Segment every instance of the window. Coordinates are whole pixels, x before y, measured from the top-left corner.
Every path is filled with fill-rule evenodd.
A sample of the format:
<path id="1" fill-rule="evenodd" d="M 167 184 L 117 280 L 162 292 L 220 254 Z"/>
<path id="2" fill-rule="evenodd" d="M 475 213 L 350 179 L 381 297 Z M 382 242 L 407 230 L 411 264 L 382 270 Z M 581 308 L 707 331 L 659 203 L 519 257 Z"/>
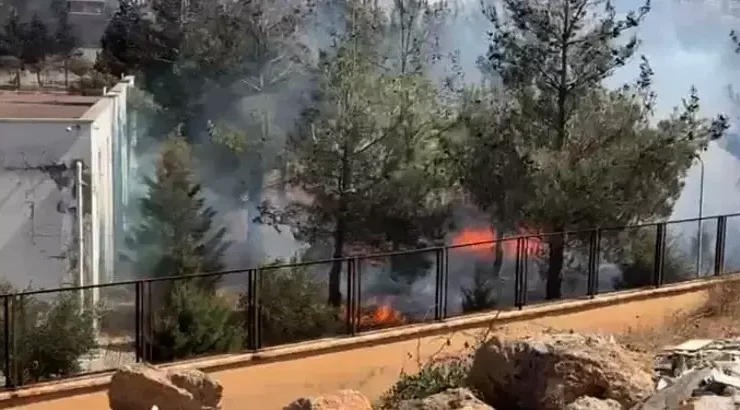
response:
<path id="1" fill-rule="evenodd" d="M 105 3 L 104 1 L 90 0 L 69 0 L 68 2 L 69 12 L 73 14 L 85 14 L 102 15 L 104 11 Z"/>

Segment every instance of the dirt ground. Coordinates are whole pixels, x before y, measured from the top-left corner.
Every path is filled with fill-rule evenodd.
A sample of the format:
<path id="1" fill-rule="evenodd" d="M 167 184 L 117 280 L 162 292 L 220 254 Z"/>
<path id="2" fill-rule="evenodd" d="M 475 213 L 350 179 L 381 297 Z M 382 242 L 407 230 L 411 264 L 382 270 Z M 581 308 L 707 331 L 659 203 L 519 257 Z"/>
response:
<path id="1" fill-rule="evenodd" d="M 297 397 L 327 393 L 343 388 L 357 389 L 374 400 L 395 382 L 401 372 L 415 372 L 419 364 L 441 354 L 455 354 L 465 350 L 482 337 L 480 329 L 421 339 L 325 354 L 296 360 L 271 363 L 212 373 L 225 386 L 224 409 L 278 410 Z M 664 346 L 691 338 L 740 336 L 740 322 L 734 317 L 740 317 L 740 285 L 735 284 L 711 290 L 645 300 L 541 318 L 487 330 L 506 337 L 517 337 L 536 334 L 549 329 L 562 329 L 612 334 L 632 349 L 645 355 L 646 368 L 650 366 L 652 352 Z M 107 409 L 106 393 L 102 392 L 18 407 L 27 410 L 69 410 L 82 408 Z"/>

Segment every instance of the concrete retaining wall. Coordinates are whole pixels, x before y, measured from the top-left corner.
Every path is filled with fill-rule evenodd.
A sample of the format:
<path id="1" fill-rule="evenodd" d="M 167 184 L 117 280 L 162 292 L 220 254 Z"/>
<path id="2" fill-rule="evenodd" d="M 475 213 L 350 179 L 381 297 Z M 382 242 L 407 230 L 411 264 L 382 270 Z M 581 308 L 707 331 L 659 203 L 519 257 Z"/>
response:
<path id="1" fill-rule="evenodd" d="M 709 288 L 717 283 L 740 280 L 740 276 L 732 275 L 719 278 L 685 283 L 657 289 L 623 292 L 588 299 L 533 306 L 520 311 L 489 313 L 453 319 L 438 323 L 405 327 L 352 338 L 323 340 L 270 349 L 256 354 L 230 355 L 176 364 L 172 366 L 199 368 L 210 373 L 222 382 L 225 390 L 224 410 L 268 410 L 279 409 L 296 397 L 323 393 L 345 388 L 356 389 L 375 399 L 396 381 L 401 372 L 415 372 L 419 365 L 434 355 L 457 353 L 487 334 L 493 333 L 511 336 L 523 335 L 547 328 L 600 331 L 619 333 L 635 328 L 660 326 L 668 319 L 682 311 L 693 311 L 706 303 Z M 33 386 L 12 392 L 0 393 L 0 408 L 17 408 L 30 410 L 107 409 L 106 389 L 110 374 Z"/>

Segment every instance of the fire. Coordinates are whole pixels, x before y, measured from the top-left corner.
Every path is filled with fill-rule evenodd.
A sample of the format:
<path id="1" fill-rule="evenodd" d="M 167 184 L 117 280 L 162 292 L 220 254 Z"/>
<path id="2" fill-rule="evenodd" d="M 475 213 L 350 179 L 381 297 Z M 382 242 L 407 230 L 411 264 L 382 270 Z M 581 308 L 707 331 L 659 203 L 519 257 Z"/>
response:
<path id="1" fill-rule="evenodd" d="M 394 308 L 390 298 L 380 301 L 376 298 L 371 298 L 360 310 L 359 327 L 364 330 L 374 329 L 384 327 L 401 325 L 406 323 L 406 319 L 403 314 Z"/>
<path id="2" fill-rule="evenodd" d="M 456 234 L 452 241 L 452 245 L 462 245 L 471 244 L 471 246 L 460 248 L 469 251 L 488 256 L 492 255 L 492 252 L 495 245 L 495 241 L 499 238 L 496 231 L 489 227 L 481 228 L 466 228 Z M 542 248 L 542 239 L 535 237 L 524 239 L 524 249 L 527 255 L 537 254 Z M 517 240 L 506 240 L 502 242 L 505 255 L 512 257 L 516 254 Z M 518 234 L 522 236 L 532 234 L 526 229 L 520 228 Z M 481 242 L 492 242 L 490 243 L 479 243 Z M 505 236 L 500 239 L 505 239 Z"/>

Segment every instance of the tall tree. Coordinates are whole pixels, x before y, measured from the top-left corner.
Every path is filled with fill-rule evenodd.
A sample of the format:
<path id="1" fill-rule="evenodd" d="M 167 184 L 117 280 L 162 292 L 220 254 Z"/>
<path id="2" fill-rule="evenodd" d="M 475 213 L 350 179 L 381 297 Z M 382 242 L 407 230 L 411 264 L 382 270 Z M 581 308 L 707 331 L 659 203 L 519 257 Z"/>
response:
<path id="1" fill-rule="evenodd" d="M 192 157 L 190 145 L 178 134 L 167 140 L 163 146 L 155 177 L 145 179 L 149 194 L 141 201 L 141 222 L 127 239 L 130 254 L 125 256 L 134 263 L 133 268 L 140 277 L 147 277 L 187 275 L 215 271 L 224 268 L 221 259 L 229 244 L 224 240 L 225 228 L 214 228 L 213 223 L 216 212 L 205 204 L 200 192 L 201 186 L 195 182 L 192 169 Z"/>
<path id="2" fill-rule="evenodd" d="M 75 33 L 75 28 L 69 20 L 69 9 L 68 2 L 63 0 L 53 0 L 51 9 L 55 18 L 56 24 L 53 36 L 53 54 L 63 59 L 65 80 L 65 86 L 69 87 L 68 68 L 68 63 L 71 58 L 80 54 L 75 52 L 79 44 L 79 40 Z"/>
<path id="3" fill-rule="evenodd" d="M 16 87 L 20 88 L 21 78 L 21 74 L 24 68 L 23 60 L 24 50 L 24 45 L 27 27 L 21 20 L 20 16 L 16 9 L 12 8 L 0 31 L 0 50 L 2 50 L 2 54 L 13 59 L 13 67 L 16 73 Z"/>
<path id="4" fill-rule="evenodd" d="M 288 143 L 289 185 L 307 194 L 307 201 L 293 201 L 280 210 L 267 205 L 263 209 L 263 220 L 293 224 L 297 238 L 313 244 L 322 243 L 332 246 L 331 257 L 342 258 L 350 247 L 376 248 L 414 247 L 421 238 L 434 238 L 445 214 L 433 173 L 436 155 L 433 140 L 441 130 L 432 118 L 443 119 L 445 113 L 437 104 L 436 88 L 418 73 L 406 75 L 383 65 L 381 11 L 360 1 L 344 3 L 348 20 L 346 29 L 337 38 L 332 48 L 324 53 L 317 72 L 318 88 L 314 101 L 304 113 Z M 329 275 L 329 302 L 336 307 L 341 303 L 340 279 L 341 264 L 335 261 Z"/>
<path id="5" fill-rule="evenodd" d="M 500 195 L 479 192 L 483 188 L 469 185 L 482 203 L 497 209 L 498 215 L 540 231 L 561 232 L 567 229 L 626 223 L 666 216 L 680 190 L 680 178 L 689 167 L 696 151 L 704 147 L 709 139 L 720 135 L 725 126 L 723 119 L 711 124 L 698 117 L 698 98 L 693 90 L 682 111 L 655 127 L 651 127 L 653 95 L 649 90 L 651 71 L 646 59 L 642 65 L 642 74 L 637 84 L 617 91 L 606 91 L 602 82 L 632 57 L 638 45 L 637 38 L 621 39 L 624 32 L 637 26 L 649 10 L 649 3 L 619 20 L 610 2 L 582 0 L 504 0 L 502 7 L 488 9 L 488 15 L 494 26 L 485 68 L 498 75 L 503 86 L 503 101 L 498 101 L 497 126 L 472 135 L 479 165 L 486 163 L 479 155 L 491 155 L 494 149 L 508 154 L 495 161 L 488 159 L 490 172 L 477 170 L 483 178 L 492 177 L 485 189 L 506 192 Z M 566 241 L 566 235 L 549 235 L 544 239 L 547 246 L 546 298 L 560 298 Z M 520 188 L 512 188 L 507 180 L 510 171 L 523 183 Z"/>
<path id="6" fill-rule="evenodd" d="M 54 52 L 54 43 L 46 24 L 38 14 L 34 14 L 23 36 L 23 46 L 22 59 L 25 65 L 32 67 L 36 74 L 38 86 L 43 86 L 43 82 L 41 73 L 45 67 L 48 57 Z"/>

